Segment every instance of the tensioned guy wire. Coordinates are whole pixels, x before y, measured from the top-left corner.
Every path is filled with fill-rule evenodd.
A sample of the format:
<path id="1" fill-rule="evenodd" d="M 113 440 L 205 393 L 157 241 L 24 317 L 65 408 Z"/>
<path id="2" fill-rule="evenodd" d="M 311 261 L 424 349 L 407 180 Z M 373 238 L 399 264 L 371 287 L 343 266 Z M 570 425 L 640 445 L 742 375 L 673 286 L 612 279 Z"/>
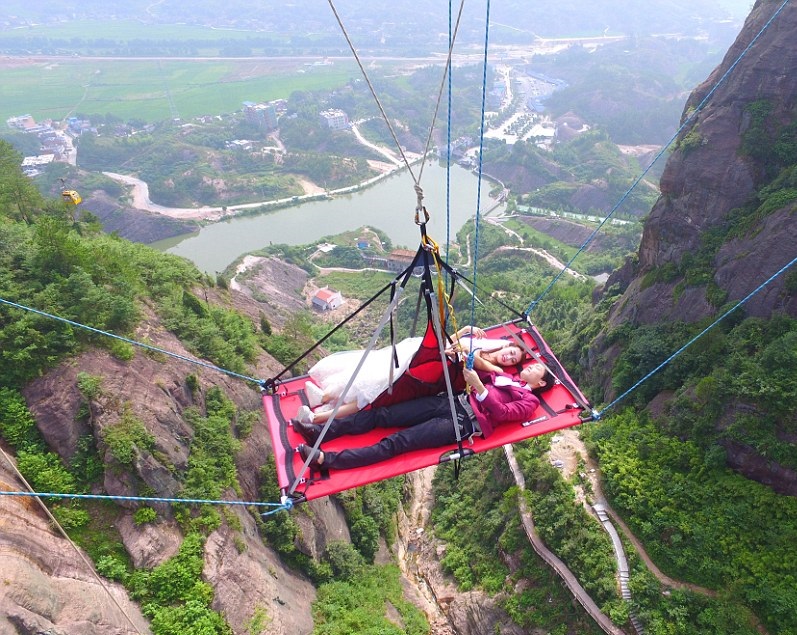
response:
<path id="1" fill-rule="evenodd" d="M 247 381 L 259 384 L 263 383 L 261 380 L 213 365 L 203 361 L 191 358 L 157 347 L 105 331 L 52 314 L 7 300 L 0 297 L 0 303 L 58 321 L 101 335 L 116 339 L 132 345 L 169 356 L 195 365 L 200 366 Z"/>

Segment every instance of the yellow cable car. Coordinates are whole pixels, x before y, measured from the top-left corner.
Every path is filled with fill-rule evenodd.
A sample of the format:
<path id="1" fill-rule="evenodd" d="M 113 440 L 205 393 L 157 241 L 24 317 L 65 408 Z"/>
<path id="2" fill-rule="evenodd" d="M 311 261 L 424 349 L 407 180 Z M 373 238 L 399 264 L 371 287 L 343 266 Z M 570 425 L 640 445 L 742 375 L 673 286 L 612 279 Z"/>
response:
<path id="1" fill-rule="evenodd" d="M 77 205 L 81 203 L 82 199 L 78 192 L 74 190 L 63 190 L 61 194 L 64 201 L 69 204 Z"/>

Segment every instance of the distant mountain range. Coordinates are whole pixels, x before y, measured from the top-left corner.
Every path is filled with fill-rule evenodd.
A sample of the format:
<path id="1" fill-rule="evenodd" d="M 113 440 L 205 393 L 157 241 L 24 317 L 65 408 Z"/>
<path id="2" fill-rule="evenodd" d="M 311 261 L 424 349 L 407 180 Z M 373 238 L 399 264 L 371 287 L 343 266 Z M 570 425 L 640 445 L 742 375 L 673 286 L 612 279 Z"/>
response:
<path id="1" fill-rule="evenodd" d="M 24 0 L 6 0 L 0 8 L 0 31 L 40 25 L 64 24 L 74 21 L 134 20 L 146 24 L 181 24 L 250 32 L 254 35 L 278 35 L 298 44 L 330 42 L 332 46 L 345 45 L 340 27 L 327 3 L 318 3 L 319 9 L 308 13 L 306 0 L 277 3 L 262 1 L 230 0 L 222 4 L 212 0 L 197 0 L 189 5 L 175 0 L 156 2 L 149 0 L 50 0 L 33 4 Z M 661 0 L 642 3 L 634 0 L 609 0 L 598 3 L 581 0 L 529 4 L 521 0 L 491 4 L 489 39 L 493 44 L 522 44 L 538 37 L 547 38 L 583 36 L 673 34 L 711 37 L 732 29 L 734 36 L 750 8 L 750 0 Z M 449 32 L 449 5 L 445 3 L 398 3 L 381 0 L 347 0 L 336 7 L 341 20 L 357 46 L 365 50 L 428 52 L 445 51 Z M 465 4 L 457 39 L 460 45 L 481 46 L 485 40 L 484 25 L 487 0 Z M 461 3 L 452 0 L 453 22 Z M 149 39 L 155 36 L 145 34 L 131 34 L 130 38 Z M 92 37 L 102 37 L 102 31 L 94 31 Z"/>

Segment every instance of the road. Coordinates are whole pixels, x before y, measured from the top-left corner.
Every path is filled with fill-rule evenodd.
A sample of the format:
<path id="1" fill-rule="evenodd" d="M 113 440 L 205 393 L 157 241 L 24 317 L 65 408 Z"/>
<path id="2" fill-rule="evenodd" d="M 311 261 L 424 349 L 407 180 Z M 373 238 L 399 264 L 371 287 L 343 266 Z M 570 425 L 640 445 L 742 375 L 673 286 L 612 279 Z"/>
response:
<path id="1" fill-rule="evenodd" d="M 495 252 L 502 251 L 510 251 L 508 250 L 530 252 L 543 259 L 554 268 L 561 270 L 565 268 L 565 264 L 560 261 L 548 252 L 542 249 L 527 247 L 501 246 Z M 485 220 L 491 224 L 502 229 L 508 234 L 517 239 L 521 245 L 524 243 L 523 237 L 509 228 L 504 227 L 501 223 L 502 218 L 494 218 L 486 217 Z M 587 276 L 568 268 L 566 272 L 579 281 L 587 281 Z"/>
<path id="2" fill-rule="evenodd" d="M 359 131 L 358 124 L 365 122 L 363 120 L 356 122 L 352 122 L 351 129 L 360 144 L 370 148 L 374 150 L 386 158 L 389 162 L 395 166 L 402 166 L 402 160 L 392 151 L 380 146 L 374 144 L 367 140 Z"/>
<path id="3" fill-rule="evenodd" d="M 592 489 L 592 502 L 603 507 L 613 523 L 617 526 L 632 545 L 645 565 L 661 584 L 670 588 L 685 589 L 709 597 L 716 597 L 716 593 L 712 590 L 689 583 L 683 582 L 670 578 L 657 567 L 645 550 L 644 546 L 620 517 L 611 507 L 602 491 L 599 467 L 589 455 L 577 429 L 571 428 L 556 433 L 549 455 L 552 461 L 562 461 L 562 477 L 569 482 L 577 472 L 579 459 L 584 461 L 586 473 Z M 579 486 L 577 490 L 577 497 L 591 515 L 596 516 L 583 489 Z"/>
<path id="4" fill-rule="evenodd" d="M 305 201 L 315 200 L 323 196 L 351 193 L 375 183 L 401 169 L 400 165 L 356 185 L 332 190 L 322 194 L 315 192 L 302 195 L 235 205 L 231 206 L 203 206 L 191 208 L 168 207 L 152 202 L 149 195 L 149 187 L 147 183 L 135 177 L 111 172 L 103 172 L 104 175 L 130 187 L 132 191 L 132 207 L 174 218 L 185 220 L 197 220 L 216 221 L 235 216 L 239 211 L 257 208 L 299 203 Z"/>
<path id="5" fill-rule="evenodd" d="M 403 168 L 405 163 L 391 150 L 372 143 L 363 137 L 356 125 L 352 124 L 351 128 L 358 141 L 363 145 L 378 152 L 388 160 L 389 164 L 378 175 L 356 185 L 337 189 L 327 192 L 305 179 L 302 183 L 307 193 L 302 195 L 228 206 L 205 206 L 189 208 L 166 207 L 150 200 L 148 184 L 137 177 L 110 172 L 103 172 L 103 174 L 131 188 L 133 207 L 177 219 L 215 221 L 235 216 L 239 211 L 267 206 L 275 206 L 317 199 L 321 196 L 351 193 L 369 185 L 373 184 Z M 406 158 L 411 164 L 421 160 L 421 155 L 413 153 L 405 153 Z M 276 135 L 271 135 L 279 147 L 284 148 Z"/>

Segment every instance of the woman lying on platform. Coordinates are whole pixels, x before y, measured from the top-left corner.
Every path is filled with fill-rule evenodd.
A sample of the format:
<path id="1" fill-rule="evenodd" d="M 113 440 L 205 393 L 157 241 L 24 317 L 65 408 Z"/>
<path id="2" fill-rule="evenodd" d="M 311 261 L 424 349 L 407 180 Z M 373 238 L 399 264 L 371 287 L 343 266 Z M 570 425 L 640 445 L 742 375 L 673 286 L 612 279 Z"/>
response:
<path id="1" fill-rule="evenodd" d="M 406 370 L 420 346 L 422 337 L 404 339 L 394 347 L 388 346 L 370 352 L 346 394 L 344 403 L 340 405 L 336 417 L 351 416 L 368 405 L 389 387 L 392 378 L 397 378 Z M 364 350 L 354 350 L 335 353 L 323 358 L 308 371 L 312 380 L 305 383 L 305 392 L 309 406 L 300 407 L 296 418 L 302 422 L 324 423 L 332 415 L 334 402 L 339 399 L 363 355 Z M 521 348 L 509 340 L 487 339 L 483 330 L 477 327 L 465 326 L 454 335 L 454 343 L 445 350 L 448 355 L 474 353 L 474 368 L 481 371 L 494 372 L 519 363 L 524 356 Z M 395 350 L 398 366 L 391 361 Z"/>

